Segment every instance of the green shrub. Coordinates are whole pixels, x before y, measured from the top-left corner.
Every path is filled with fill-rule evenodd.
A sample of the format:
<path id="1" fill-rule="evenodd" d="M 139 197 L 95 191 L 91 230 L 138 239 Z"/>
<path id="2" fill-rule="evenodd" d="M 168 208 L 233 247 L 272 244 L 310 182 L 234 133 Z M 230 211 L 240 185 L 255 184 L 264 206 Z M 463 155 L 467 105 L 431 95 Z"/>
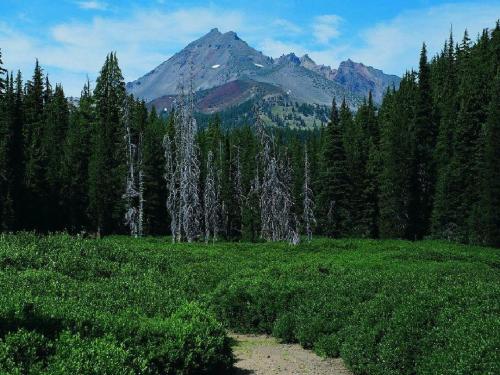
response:
<path id="1" fill-rule="evenodd" d="M 0 236 L 0 373 L 55 373 L 216 374 L 225 372 L 234 361 L 225 329 L 241 332 L 270 333 L 285 342 L 298 342 L 323 356 L 341 356 L 356 374 L 500 374 L 500 254 L 498 250 L 432 241 L 423 242 L 319 239 L 295 248 L 283 243 L 248 244 L 244 243 L 190 244 L 171 245 L 167 239 L 150 238 L 134 239 L 119 236 L 98 240 L 88 240 L 62 235 L 40 237 L 26 233 Z"/>
<path id="2" fill-rule="evenodd" d="M 287 343 L 291 343 L 296 342 L 296 336 L 295 332 L 296 328 L 296 319 L 294 314 L 290 312 L 286 312 L 278 317 L 274 324 L 272 334 L 283 342 Z"/>
<path id="3" fill-rule="evenodd" d="M 65 330 L 55 342 L 56 351 L 53 357 L 50 358 L 50 362 L 46 372 L 55 375 L 70 375 L 74 374 L 89 375 L 99 374 L 102 375 L 111 375 L 118 374 L 131 375 L 135 373 L 129 364 L 129 356 L 126 350 L 111 336 L 106 336 L 101 338 L 89 339 L 84 339 L 78 334 L 74 334 Z"/>
<path id="4" fill-rule="evenodd" d="M 40 334 L 34 331 L 28 331 L 24 329 L 20 329 L 4 336 L 0 341 L 0 373 L 9 374 L 19 374 L 36 373 L 42 369 L 45 361 L 52 349 L 49 342 Z"/>

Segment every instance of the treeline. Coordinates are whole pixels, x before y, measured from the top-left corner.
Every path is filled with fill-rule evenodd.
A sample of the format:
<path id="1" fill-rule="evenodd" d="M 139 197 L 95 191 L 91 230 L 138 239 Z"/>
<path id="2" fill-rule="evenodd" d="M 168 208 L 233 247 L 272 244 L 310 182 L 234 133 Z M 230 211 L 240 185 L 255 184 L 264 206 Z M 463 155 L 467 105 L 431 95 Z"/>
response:
<path id="1" fill-rule="evenodd" d="M 147 233 L 155 234 L 164 233 L 168 226 L 165 206 L 162 155 L 162 139 L 164 132 L 164 124 L 154 112 L 148 113 L 144 104 L 126 96 L 124 81 L 115 54 L 110 54 L 107 58 L 93 91 L 88 83 L 84 87 L 78 105 L 69 103 L 60 84 L 53 87 L 37 61 L 32 78 L 24 83 L 20 72 L 15 76 L 10 72 L 2 76 L 0 103 L 0 130 L 1 134 L 0 155 L 0 224 L 3 231 L 35 230 L 42 232 L 55 231 L 113 233 L 122 233 L 124 229 L 123 219 L 126 167 L 124 163 L 126 156 L 124 133 L 124 125 L 127 116 L 144 134 L 144 167 L 147 173 L 145 194 L 147 198 Z"/>
<path id="2" fill-rule="evenodd" d="M 390 90 L 384 100 L 379 112 L 380 140 L 379 208 L 380 212 L 379 224 L 380 234 L 385 237 L 421 238 L 428 235 L 435 237 L 471 243 L 500 245 L 500 33 L 500 26 L 498 21 L 493 31 L 484 30 L 473 45 L 466 31 L 460 44 L 455 44 L 452 34 L 440 54 L 427 63 L 425 44 L 421 54 L 418 73 L 410 72 L 405 75 L 398 91 Z"/>
<path id="3" fill-rule="evenodd" d="M 354 114 L 343 101 L 338 107 L 334 100 L 328 125 L 318 131 L 300 132 L 283 129 L 266 129 L 255 123 L 235 128 L 214 116 L 207 127 L 198 131 L 191 142 L 176 138 L 176 131 L 191 136 L 193 113 L 186 112 L 189 100 L 163 120 L 154 109 L 148 113 L 145 104 L 127 96 L 115 53 L 108 56 L 93 90 L 85 84 L 78 106 L 69 103 L 60 85 L 53 88 L 37 62 L 33 76 L 24 84 L 20 74 L 1 72 L 0 127 L 1 134 L 0 161 L 1 226 L 4 231 L 28 230 L 109 233 L 168 234 L 179 227 L 172 226 L 172 213 L 196 228 L 194 238 L 202 238 L 206 232 L 230 240 L 273 239 L 273 228 L 290 227 L 289 233 L 304 233 L 308 227 L 315 233 L 328 236 L 419 239 L 429 237 L 500 246 L 500 27 L 498 23 L 493 31 L 485 30 L 473 44 L 467 35 L 456 45 L 451 35 L 440 54 L 428 61 L 425 44 L 422 49 L 418 71 L 405 74 L 399 88 L 389 88 L 379 109 L 369 96 Z M 197 200 L 192 207 L 173 193 L 173 189 Z M 262 210 L 274 210 L 276 216 L 286 213 L 286 221 L 275 220 Z M 184 215 L 186 210 L 194 212 L 196 220 Z M 248 118 L 259 118 L 253 112 Z"/>

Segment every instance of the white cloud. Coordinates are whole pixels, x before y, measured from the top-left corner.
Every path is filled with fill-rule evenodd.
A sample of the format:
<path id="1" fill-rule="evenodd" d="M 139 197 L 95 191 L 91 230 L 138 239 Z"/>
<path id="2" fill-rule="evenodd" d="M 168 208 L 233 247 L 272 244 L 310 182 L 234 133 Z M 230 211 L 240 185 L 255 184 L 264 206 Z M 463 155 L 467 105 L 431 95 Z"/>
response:
<path id="1" fill-rule="evenodd" d="M 298 25 L 285 19 L 268 18 L 264 15 L 249 15 L 241 11 L 219 8 L 214 6 L 187 8 L 172 11 L 136 8 L 129 16 L 98 16 L 87 22 L 64 22 L 37 34 L 29 34 L 0 21 L 0 42 L 6 66 L 12 69 L 20 68 L 27 77 L 31 75 L 35 58 L 39 58 L 41 63 L 50 74 L 52 81 L 63 82 L 66 91 L 71 95 L 78 95 L 87 75 L 95 78 L 108 52 L 117 51 L 126 81 L 136 79 L 153 68 L 189 43 L 205 34 L 213 27 L 217 27 L 223 32 L 231 30 L 238 32 L 244 39 L 267 55 L 274 57 L 293 52 L 300 56 L 307 53 L 318 63 L 337 67 L 340 62 L 348 58 L 382 69 L 388 73 L 402 74 L 407 69 L 417 66 L 419 50 L 423 41 L 427 43 L 430 55 L 440 50 L 452 24 L 458 41 L 464 29 L 468 29 L 472 38 L 485 27 L 493 27 L 500 12 L 500 5 L 450 4 L 404 12 L 389 20 L 370 26 L 346 38 L 338 38 L 343 20 L 338 15 L 324 15 L 316 17 L 312 24 Z M 310 32 L 315 41 L 303 39 Z"/>
<path id="2" fill-rule="evenodd" d="M 299 56 L 308 53 L 308 49 L 299 44 L 283 42 L 272 38 L 266 38 L 260 43 L 259 48 L 265 55 L 273 57 L 279 57 L 282 55 L 287 54 L 293 52 Z"/>
<path id="3" fill-rule="evenodd" d="M 98 1 L 80 1 L 76 3 L 78 4 L 78 5 L 81 9 L 90 10 L 105 10 L 109 7 L 106 3 Z"/>
<path id="4" fill-rule="evenodd" d="M 285 33 L 292 34 L 299 34 L 303 32 L 302 28 L 294 23 L 289 21 L 285 19 L 275 19 L 272 24 L 278 29 Z"/>
<path id="5" fill-rule="evenodd" d="M 346 51 L 354 61 L 361 61 L 365 63 L 395 74 L 402 74 L 405 70 L 417 67 L 419 52 L 423 42 L 427 44 L 430 57 L 440 51 L 449 34 L 450 27 L 453 26 L 455 39 L 459 41 L 467 28 L 472 39 L 485 28 L 494 26 L 500 12 L 500 4 L 495 5 L 461 4 L 447 4 L 420 10 L 406 11 L 389 21 L 380 23 L 361 32 L 362 43 L 360 47 L 353 47 Z"/>
<path id="6" fill-rule="evenodd" d="M 312 26 L 313 30 L 313 34 L 315 38 L 318 43 L 325 44 L 329 43 L 332 39 L 337 38 L 340 34 L 339 27 L 342 21 L 342 17 L 332 14 L 327 15 L 322 15 L 315 18 Z"/>
<path id="7" fill-rule="evenodd" d="M 41 65 L 54 72 L 51 76 L 53 80 L 62 81 L 67 92 L 72 95 L 78 95 L 85 80 L 85 76 L 95 77 L 103 63 L 106 54 L 111 51 L 117 51 L 126 81 L 138 78 L 195 39 L 200 37 L 216 26 L 223 31 L 240 30 L 244 24 L 242 14 L 236 11 L 218 9 L 213 7 L 203 8 L 199 7 L 168 12 L 153 10 L 138 10 L 127 18 L 95 17 L 89 22 L 70 22 L 51 27 L 48 40 L 36 38 L 0 23 L 0 45 L 5 56 L 4 61 L 7 66 L 21 69 L 27 74 L 31 74 L 35 58 L 39 58 Z M 81 84 L 75 87 L 69 87 L 63 79 L 70 74 L 75 78 L 79 73 L 82 78 Z M 67 73 L 64 78 L 62 72 Z"/>

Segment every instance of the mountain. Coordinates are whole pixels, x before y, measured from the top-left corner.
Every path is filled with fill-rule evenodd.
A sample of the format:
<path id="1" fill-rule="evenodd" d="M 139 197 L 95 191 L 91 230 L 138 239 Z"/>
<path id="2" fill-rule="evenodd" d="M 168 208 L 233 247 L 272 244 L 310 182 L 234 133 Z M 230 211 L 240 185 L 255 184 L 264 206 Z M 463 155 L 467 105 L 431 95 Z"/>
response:
<path id="1" fill-rule="evenodd" d="M 222 33 L 217 29 L 212 29 L 208 34 L 190 44 L 141 78 L 127 84 L 128 92 L 160 108 L 168 107 L 179 90 L 180 84 L 192 81 L 193 88 L 197 95 L 196 105 L 199 110 L 206 113 L 218 111 L 240 104 L 252 99 L 264 99 L 278 96 L 291 103 L 300 103 L 330 106 L 333 96 L 340 102 L 344 97 L 352 109 L 357 107 L 371 89 L 375 102 L 380 102 L 384 92 L 388 86 L 399 84 L 399 77 L 385 74 L 381 71 L 349 60 L 341 63 L 338 69 L 316 64 L 308 55 L 297 57 L 293 52 L 276 59 L 266 56 L 250 46 L 233 32 Z"/>

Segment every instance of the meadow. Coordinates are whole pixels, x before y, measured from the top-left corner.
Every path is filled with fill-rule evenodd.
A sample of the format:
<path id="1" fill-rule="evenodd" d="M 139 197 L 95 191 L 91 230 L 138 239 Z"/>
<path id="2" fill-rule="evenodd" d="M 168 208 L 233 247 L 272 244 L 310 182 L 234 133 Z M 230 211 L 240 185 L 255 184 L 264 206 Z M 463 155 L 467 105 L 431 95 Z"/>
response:
<path id="1" fill-rule="evenodd" d="M 286 342 L 297 342 L 323 356 L 342 357 L 354 374 L 500 374 L 500 253 L 497 249 L 468 246 L 436 241 L 413 242 L 394 240 L 341 240 L 319 239 L 294 247 L 284 243 L 262 243 L 170 244 L 168 238 L 133 238 L 117 236 L 99 240 L 78 238 L 65 235 L 39 236 L 32 234 L 0 235 L 0 374 L 229 374 L 234 360 L 227 331 L 270 334 Z"/>

